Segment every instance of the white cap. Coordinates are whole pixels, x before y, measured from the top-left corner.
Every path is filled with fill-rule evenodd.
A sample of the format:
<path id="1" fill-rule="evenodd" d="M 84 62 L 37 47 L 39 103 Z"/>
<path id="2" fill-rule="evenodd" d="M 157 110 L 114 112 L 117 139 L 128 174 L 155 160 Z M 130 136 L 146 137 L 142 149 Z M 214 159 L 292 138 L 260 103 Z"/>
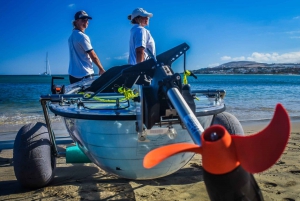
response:
<path id="1" fill-rule="evenodd" d="M 147 11 L 142 8 L 136 8 L 136 10 L 135 8 L 130 16 L 130 20 L 132 20 L 137 17 L 139 16 L 146 17 L 152 17 L 153 15 L 152 13 L 148 13 Z"/>

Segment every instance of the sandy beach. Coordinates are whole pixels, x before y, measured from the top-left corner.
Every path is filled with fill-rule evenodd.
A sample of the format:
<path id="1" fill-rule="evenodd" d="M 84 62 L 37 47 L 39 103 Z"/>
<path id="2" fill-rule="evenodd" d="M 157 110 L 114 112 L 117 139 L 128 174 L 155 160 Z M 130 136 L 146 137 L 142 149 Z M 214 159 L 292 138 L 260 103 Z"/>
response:
<path id="1" fill-rule="evenodd" d="M 95 165 L 90 163 L 82 164 L 65 164 L 65 158 L 59 158 L 57 161 L 57 167 L 54 179 L 51 184 L 44 188 L 33 190 L 24 189 L 20 187 L 14 175 L 12 156 L 12 150 L 8 149 L 0 151 L 0 200 L 134 200 L 138 201 L 147 200 L 189 200 L 193 201 L 200 200 L 204 201 L 209 200 L 203 180 L 201 159 L 201 155 L 195 155 L 189 163 L 180 170 L 169 176 L 157 179 L 142 181 L 130 180 L 119 178 L 103 171 Z M 261 173 L 254 175 L 262 191 L 265 200 L 278 200 L 285 201 L 300 200 L 300 159 L 299 155 L 300 149 L 300 120 L 292 121 L 292 132 L 287 146 L 279 161 L 269 169 Z M 241 122 L 246 134 L 252 134 L 264 128 L 268 124 L 268 120 L 258 122 Z M 66 145 L 59 145 L 59 149 L 64 149 Z"/>

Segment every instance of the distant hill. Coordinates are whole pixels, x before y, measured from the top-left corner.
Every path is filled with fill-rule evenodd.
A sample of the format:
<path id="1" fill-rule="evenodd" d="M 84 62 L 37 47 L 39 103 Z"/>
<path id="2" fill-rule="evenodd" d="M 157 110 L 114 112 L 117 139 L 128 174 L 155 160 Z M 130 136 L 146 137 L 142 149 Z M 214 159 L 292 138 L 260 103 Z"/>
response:
<path id="1" fill-rule="evenodd" d="M 191 71 L 195 74 L 300 74 L 300 63 L 271 63 L 273 64 L 262 63 L 250 61 L 233 61 L 231 62 L 225 63 L 215 67 L 211 67 L 203 68 L 196 70 Z"/>
<path id="2" fill-rule="evenodd" d="M 250 61 L 233 61 L 231 62 L 225 63 L 215 67 L 213 68 L 221 68 L 223 67 L 228 68 L 245 67 L 266 67 L 270 65 L 266 63 L 261 63 Z"/>

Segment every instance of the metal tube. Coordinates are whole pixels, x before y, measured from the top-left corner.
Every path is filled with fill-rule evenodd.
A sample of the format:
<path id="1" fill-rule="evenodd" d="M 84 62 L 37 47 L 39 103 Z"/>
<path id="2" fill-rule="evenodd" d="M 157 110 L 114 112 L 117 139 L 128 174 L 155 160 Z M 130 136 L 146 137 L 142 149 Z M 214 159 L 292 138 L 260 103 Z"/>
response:
<path id="1" fill-rule="evenodd" d="M 184 74 L 186 70 L 186 50 L 184 53 Z"/>
<path id="2" fill-rule="evenodd" d="M 144 105 L 143 98 L 143 86 L 141 85 L 137 86 L 139 87 L 139 91 L 140 101 L 138 102 L 136 102 L 136 110 L 138 126 L 138 132 L 142 133 L 143 132 L 144 122 L 143 118 L 144 114 L 144 110 L 143 105 Z"/>
<path id="3" fill-rule="evenodd" d="M 55 135 L 54 134 L 51 126 L 51 122 L 49 118 L 49 115 L 47 107 L 47 100 L 41 99 L 41 103 L 43 110 L 44 115 L 46 124 L 47 126 L 48 131 L 51 143 L 52 143 L 52 151 L 55 157 L 59 156 L 58 155 L 58 152 L 55 139 Z"/>
<path id="4" fill-rule="evenodd" d="M 189 133 L 195 144 L 201 145 L 201 140 L 200 136 L 204 130 L 203 128 L 194 114 L 189 107 L 177 88 L 172 88 L 167 91 L 167 94 L 169 98 L 176 110 L 187 129 Z"/>

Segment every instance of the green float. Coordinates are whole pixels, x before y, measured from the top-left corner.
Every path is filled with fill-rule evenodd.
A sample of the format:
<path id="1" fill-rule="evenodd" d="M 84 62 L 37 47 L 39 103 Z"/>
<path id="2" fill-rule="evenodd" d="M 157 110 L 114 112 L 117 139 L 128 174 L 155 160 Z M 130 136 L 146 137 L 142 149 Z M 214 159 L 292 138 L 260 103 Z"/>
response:
<path id="1" fill-rule="evenodd" d="M 85 154 L 78 146 L 77 143 L 76 145 L 67 147 L 66 150 L 66 163 L 91 163 L 91 161 Z"/>

